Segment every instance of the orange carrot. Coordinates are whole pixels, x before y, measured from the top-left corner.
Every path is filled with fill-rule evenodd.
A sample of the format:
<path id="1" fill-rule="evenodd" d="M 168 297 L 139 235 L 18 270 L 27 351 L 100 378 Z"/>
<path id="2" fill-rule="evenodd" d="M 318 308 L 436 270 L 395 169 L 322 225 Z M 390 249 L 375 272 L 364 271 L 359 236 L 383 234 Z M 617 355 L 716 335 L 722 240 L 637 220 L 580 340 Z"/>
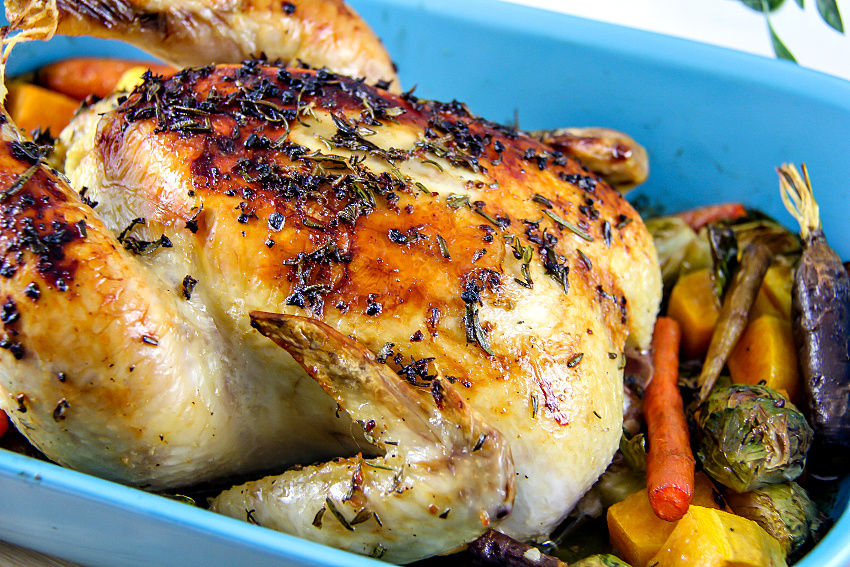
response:
<path id="1" fill-rule="evenodd" d="M 0 438 L 8 431 L 10 423 L 7 415 L 4 410 L 0 410 Z"/>
<path id="2" fill-rule="evenodd" d="M 681 333 L 678 323 L 672 318 L 661 316 L 656 322 L 653 339 L 653 377 L 646 389 L 644 401 L 644 416 L 647 424 L 649 448 L 647 459 L 647 486 L 650 503 L 657 517 L 669 521 L 680 520 L 687 511 L 693 496 L 695 463 L 690 446 L 689 433 L 678 383 L 678 355 Z"/>
<path id="3" fill-rule="evenodd" d="M 736 202 L 713 204 L 681 212 L 674 215 L 685 221 L 693 230 L 697 231 L 704 226 L 722 220 L 733 220 L 745 216 L 747 211 L 743 204 Z"/>
<path id="4" fill-rule="evenodd" d="M 171 66 L 148 61 L 140 61 L 95 57 L 83 57 L 61 60 L 45 66 L 38 71 L 38 82 L 43 86 L 81 101 L 91 94 L 103 99 L 113 92 L 119 79 L 131 68 L 140 66 L 149 68 L 154 73 L 164 75 L 172 75 L 176 70 Z"/>

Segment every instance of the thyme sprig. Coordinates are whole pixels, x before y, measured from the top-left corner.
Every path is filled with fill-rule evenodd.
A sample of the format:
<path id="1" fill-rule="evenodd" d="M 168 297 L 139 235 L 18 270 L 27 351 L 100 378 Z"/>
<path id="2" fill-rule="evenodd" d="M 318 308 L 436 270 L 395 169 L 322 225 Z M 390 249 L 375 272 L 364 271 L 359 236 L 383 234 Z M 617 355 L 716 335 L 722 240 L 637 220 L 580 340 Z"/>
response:
<path id="1" fill-rule="evenodd" d="M 593 242 L 594 240 L 592 236 L 586 231 L 580 228 L 559 216 L 554 212 L 544 208 L 543 213 L 545 214 L 554 221 L 583 239 L 588 242 Z"/>

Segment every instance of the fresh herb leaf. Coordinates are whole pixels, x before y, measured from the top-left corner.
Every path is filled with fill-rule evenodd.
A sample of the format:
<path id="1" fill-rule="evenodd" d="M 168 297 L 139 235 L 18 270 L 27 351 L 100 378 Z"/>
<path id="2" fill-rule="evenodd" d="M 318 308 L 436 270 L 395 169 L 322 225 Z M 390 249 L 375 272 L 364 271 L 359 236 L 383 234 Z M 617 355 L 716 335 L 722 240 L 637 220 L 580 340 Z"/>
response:
<path id="1" fill-rule="evenodd" d="M 574 225 L 553 212 L 545 209 L 543 212 L 558 224 L 566 228 L 586 241 L 593 242 L 594 240 L 592 236 L 584 230 Z"/>
<path id="2" fill-rule="evenodd" d="M 567 364 L 568 368 L 573 368 L 579 364 L 583 358 L 584 354 L 585 353 L 579 353 L 573 357 L 569 360 Z"/>
<path id="3" fill-rule="evenodd" d="M 478 310 L 474 305 L 467 303 L 465 308 L 464 325 L 466 330 L 467 342 L 476 342 L 489 356 L 494 356 L 494 351 L 490 348 L 486 333 L 479 320 L 478 314 Z"/>
<path id="4" fill-rule="evenodd" d="M 0 195 L 0 201 L 4 201 L 19 191 L 32 177 L 38 169 L 38 163 L 31 166 L 24 172 L 17 177 L 10 187 L 3 191 Z"/>
<path id="5" fill-rule="evenodd" d="M 836 1 L 837 0 L 817 0 L 816 2 L 818 10 L 822 18 L 830 27 L 843 34 L 844 32 L 843 24 Z"/>
<path id="6" fill-rule="evenodd" d="M 781 7 L 785 0 L 741 0 L 742 3 L 754 10 L 761 12 L 766 10 L 772 12 Z M 803 0 L 797 0 L 799 4 Z"/>
<path id="7" fill-rule="evenodd" d="M 441 254 L 443 258 L 448 259 L 452 259 L 448 249 L 446 240 L 440 235 L 437 235 L 436 237 Z"/>
<path id="8" fill-rule="evenodd" d="M 796 59 L 790 51 L 779 38 L 769 20 L 768 21 L 768 27 L 774 52 L 778 58 L 790 61 L 796 63 Z"/>
<path id="9" fill-rule="evenodd" d="M 340 523 L 345 529 L 349 531 L 353 531 L 354 529 L 350 523 L 346 519 L 331 499 L 328 496 L 325 501 L 325 504 L 327 508 L 331 513 Z"/>

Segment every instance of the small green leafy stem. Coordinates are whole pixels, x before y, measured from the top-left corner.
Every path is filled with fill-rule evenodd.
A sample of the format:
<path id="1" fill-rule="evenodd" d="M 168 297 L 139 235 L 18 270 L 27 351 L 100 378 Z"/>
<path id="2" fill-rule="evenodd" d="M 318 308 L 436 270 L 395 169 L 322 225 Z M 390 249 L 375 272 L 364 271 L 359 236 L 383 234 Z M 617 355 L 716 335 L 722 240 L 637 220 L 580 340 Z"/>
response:
<path id="1" fill-rule="evenodd" d="M 779 38 L 774 29 L 770 21 L 770 14 L 782 6 L 785 0 L 741 0 L 742 3 L 753 9 L 764 13 L 767 22 L 771 40 L 775 54 L 779 58 L 795 62 L 796 60 L 790 51 Z M 815 0 L 819 13 L 824 21 L 831 27 L 840 33 L 844 33 L 843 23 L 835 0 Z M 804 8 L 804 0 L 794 0 L 801 9 Z"/>

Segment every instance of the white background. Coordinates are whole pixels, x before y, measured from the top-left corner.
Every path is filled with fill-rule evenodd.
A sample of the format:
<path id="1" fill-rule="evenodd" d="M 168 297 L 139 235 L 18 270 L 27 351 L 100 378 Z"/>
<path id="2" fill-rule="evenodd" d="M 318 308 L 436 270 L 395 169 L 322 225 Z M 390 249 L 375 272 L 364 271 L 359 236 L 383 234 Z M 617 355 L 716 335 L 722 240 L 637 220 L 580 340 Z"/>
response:
<path id="1" fill-rule="evenodd" d="M 763 13 L 752 10 L 737 0 L 502 0 L 551 10 L 640 29 L 686 38 L 774 58 L 766 19 Z M 801 9 L 794 0 L 785 0 L 783 6 L 769 17 L 778 36 L 795 57 L 800 65 L 850 80 L 850 0 L 836 0 L 846 30 L 843 35 L 824 23 L 817 10 L 816 0 L 804 0 L 805 8 Z"/>

